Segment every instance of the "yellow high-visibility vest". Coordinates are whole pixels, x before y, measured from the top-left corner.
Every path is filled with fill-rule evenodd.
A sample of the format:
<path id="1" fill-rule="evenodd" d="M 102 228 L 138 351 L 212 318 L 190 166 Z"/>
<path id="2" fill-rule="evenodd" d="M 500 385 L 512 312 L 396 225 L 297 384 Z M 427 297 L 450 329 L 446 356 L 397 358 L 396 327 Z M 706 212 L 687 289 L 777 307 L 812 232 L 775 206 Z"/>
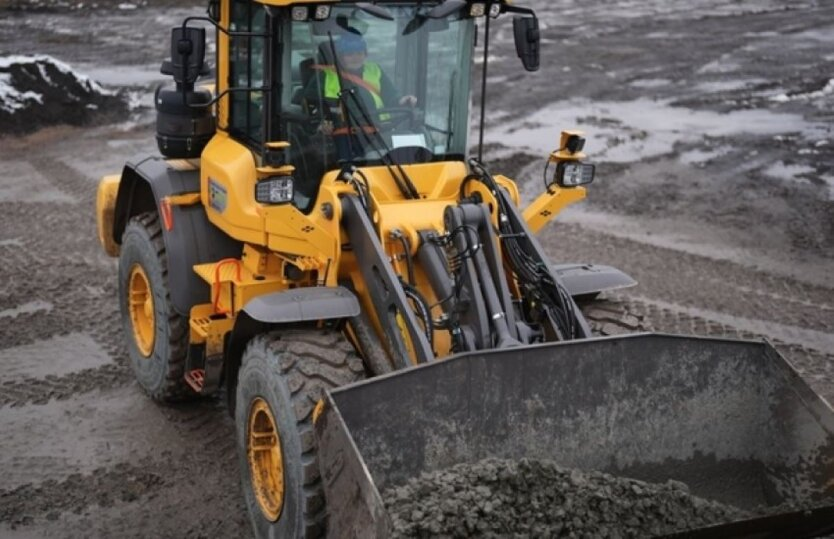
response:
<path id="1" fill-rule="evenodd" d="M 373 62 L 365 62 L 363 68 L 362 79 L 366 84 L 361 86 L 368 90 L 372 97 L 377 110 L 386 107 L 381 96 L 382 71 L 379 65 Z M 324 92 L 325 98 L 332 99 L 337 99 L 341 90 L 338 73 L 333 67 L 326 66 L 321 68 L 325 72 Z"/>

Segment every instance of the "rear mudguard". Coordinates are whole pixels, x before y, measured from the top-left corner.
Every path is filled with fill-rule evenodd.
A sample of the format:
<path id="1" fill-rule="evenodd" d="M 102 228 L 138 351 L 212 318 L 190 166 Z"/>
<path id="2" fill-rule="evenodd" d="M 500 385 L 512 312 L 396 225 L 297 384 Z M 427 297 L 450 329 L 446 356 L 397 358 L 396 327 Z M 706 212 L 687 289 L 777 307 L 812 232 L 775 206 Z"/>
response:
<path id="1" fill-rule="evenodd" d="M 615 290 L 634 286 L 638 283 L 630 276 L 616 268 L 610 266 L 591 264 L 557 264 L 550 267 L 559 276 L 570 295 L 575 298 L 592 297 L 602 292 Z"/>
<path id="2" fill-rule="evenodd" d="M 567 467 L 601 471 L 655 483 L 677 480 L 687 484 L 694 495 L 747 509 L 768 506 L 771 515 L 686 532 L 688 537 L 803 537 L 834 530 L 834 482 L 834 412 L 769 343 L 644 334 L 610 338 L 581 340 L 500 350 L 470 352 L 329 391 L 315 425 L 328 514 L 327 531 L 335 537 L 390 537 L 390 522 L 381 493 L 421 475 L 488 458 L 547 459 Z M 803 513 L 796 508 L 807 501 L 817 504 Z M 778 507 L 785 501 L 793 504 L 793 509 Z"/>
<path id="3" fill-rule="evenodd" d="M 167 254 L 169 290 L 174 309 L 180 314 L 187 317 L 193 305 L 210 302 L 210 287 L 193 270 L 194 265 L 211 262 L 231 257 L 240 258 L 242 245 L 209 222 L 204 207 L 200 203 L 187 206 L 171 206 L 171 221 L 173 225 L 170 230 L 163 226 L 163 238 Z M 159 212 L 160 202 L 166 196 L 200 192 L 200 168 L 182 160 L 169 161 L 156 157 L 149 157 L 139 160 L 131 160 L 125 165 L 117 191 L 113 220 L 112 239 L 117 244 L 121 244 L 121 239 L 128 221 L 134 216 L 147 211 Z"/>

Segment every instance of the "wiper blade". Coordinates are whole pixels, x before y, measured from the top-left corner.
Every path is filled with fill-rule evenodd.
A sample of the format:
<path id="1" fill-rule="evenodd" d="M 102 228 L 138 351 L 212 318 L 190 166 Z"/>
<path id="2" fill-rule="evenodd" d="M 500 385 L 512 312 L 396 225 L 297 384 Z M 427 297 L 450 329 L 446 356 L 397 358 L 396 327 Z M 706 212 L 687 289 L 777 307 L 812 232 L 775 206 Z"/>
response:
<path id="1" fill-rule="evenodd" d="M 413 183 L 400 164 L 391 155 L 391 150 L 380 133 L 378 127 L 371 117 L 364 102 L 357 96 L 354 88 L 346 86 L 336 51 L 332 33 L 328 32 L 330 47 L 340 87 L 339 97 L 342 103 L 345 117 L 348 124 L 349 136 L 354 133 L 362 133 L 368 142 L 377 151 L 382 150 L 383 161 L 402 194 L 407 198 L 416 199 L 420 197 Z M 352 104 L 359 110 L 366 125 L 373 128 L 367 131 L 356 120 L 353 111 L 349 105 L 347 95 L 352 99 Z M 395 175 L 392 165 L 396 167 L 401 176 Z M 356 159 L 351 155 L 351 163 Z M 371 134 L 377 135 L 373 140 Z"/>

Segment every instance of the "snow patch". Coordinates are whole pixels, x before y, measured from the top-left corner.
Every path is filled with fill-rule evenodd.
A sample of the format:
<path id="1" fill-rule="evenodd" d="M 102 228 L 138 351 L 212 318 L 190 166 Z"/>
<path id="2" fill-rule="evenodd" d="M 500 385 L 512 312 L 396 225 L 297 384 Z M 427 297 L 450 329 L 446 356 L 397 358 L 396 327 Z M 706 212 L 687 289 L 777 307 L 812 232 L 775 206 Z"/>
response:
<path id="1" fill-rule="evenodd" d="M 7 69 L 16 64 L 36 64 L 40 72 L 44 77 L 47 82 L 52 83 L 52 79 L 46 75 L 44 64 L 51 64 L 62 73 L 71 76 L 83 86 L 97 93 L 111 96 L 116 95 L 115 91 L 106 90 L 99 84 L 88 76 L 78 73 L 67 64 L 49 55 L 34 55 L 30 56 L 20 55 L 14 55 L 12 56 L 0 57 L 0 69 Z"/>
<path id="2" fill-rule="evenodd" d="M 33 101 L 42 105 L 42 95 L 32 91 L 28 91 L 22 92 L 12 85 L 11 75 L 6 73 L 0 73 L 0 109 L 5 111 L 11 113 L 24 108 Z"/>
<path id="3" fill-rule="evenodd" d="M 827 135 L 828 124 L 809 122 L 800 114 L 780 113 L 763 110 L 737 110 L 724 113 L 673 106 L 669 100 L 653 100 L 642 98 L 634 101 L 618 102 L 590 101 L 586 99 L 575 99 L 553 103 L 532 114 L 486 130 L 486 142 L 499 142 L 509 146 L 547 155 L 558 143 L 560 130 L 579 129 L 586 132 L 587 140 L 585 151 L 592 160 L 609 162 L 626 163 L 673 153 L 675 143 L 698 143 L 705 136 L 720 137 L 746 133 L 764 135 L 778 135 L 784 133 L 796 133 L 809 140 L 818 140 Z"/>
<path id="4" fill-rule="evenodd" d="M 805 101 L 818 99 L 830 95 L 834 94 L 834 79 L 829 79 L 825 86 L 819 90 L 811 92 L 793 94 L 783 93 L 771 97 L 771 100 L 775 102 L 784 103 L 792 101 Z"/>
<path id="5" fill-rule="evenodd" d="M 27 133 L 44 126 L 59 123 L 79 125 L 86 123 L 97 113 L 122 110 L 126 108 L 123 97 L 116 91 L 107 90 L 88 76 L 78 72 L 67 64 L 48 55 L 13 55 L 0 57 L 0 133 Z"/>

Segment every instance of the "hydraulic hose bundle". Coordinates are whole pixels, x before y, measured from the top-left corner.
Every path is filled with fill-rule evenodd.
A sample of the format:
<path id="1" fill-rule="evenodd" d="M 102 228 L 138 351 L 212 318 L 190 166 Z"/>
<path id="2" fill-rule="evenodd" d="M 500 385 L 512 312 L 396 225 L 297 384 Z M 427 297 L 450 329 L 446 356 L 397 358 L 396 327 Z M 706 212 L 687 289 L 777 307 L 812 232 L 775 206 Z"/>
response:
<path id="1" fill-rule="evenodd" d="M 485 166 L 475 159 L 470 159 L 470 165 L 473 172 L 464 179 L 463 185 L 470 181 L 478 181 L 484 184 L 496 198 L 498 205 L 498 231 L 505 259 L 515 274 L 524 297 L 532 299 L 530 306 L 544 306 L 546 312 L 541 314 L 550 315 L 560 340 L 569 340 L 581 336 L 577 322 L 574 304 L 566 290 L 554 278 L 547 264 L 530 245 L 528 231 L 516 220 L 509 218 L 510 212 L 508 200 Z"/>

